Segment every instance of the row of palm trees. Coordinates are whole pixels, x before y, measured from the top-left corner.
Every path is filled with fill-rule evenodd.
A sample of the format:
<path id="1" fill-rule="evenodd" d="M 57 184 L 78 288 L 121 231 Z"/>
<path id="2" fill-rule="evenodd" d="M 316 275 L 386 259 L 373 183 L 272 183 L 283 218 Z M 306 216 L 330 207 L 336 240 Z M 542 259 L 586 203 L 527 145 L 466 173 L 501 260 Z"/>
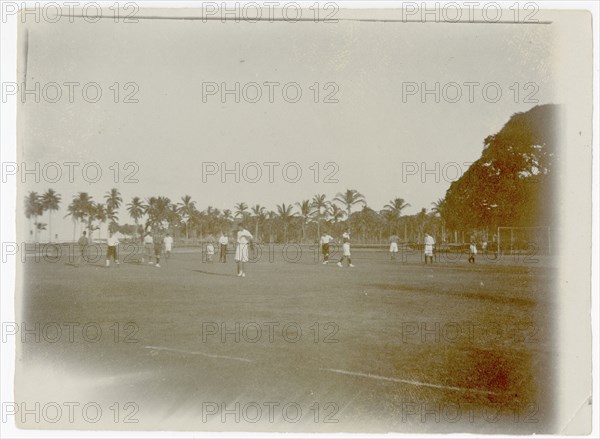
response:
<path id="1" fill-rule="evenodd" d="M 75 238 L 77 222 L 83 222 L 87 223 L 87 229 L 91 232 L 100 228 L 94 225 L 94 221 L 98 221 L 103 223 L 109 220 L 114 224 L 117 224 L 118 218 L 117 212 L 123 201 L 119 192 L 117 189 L 112 189 L 105 195 L 106 203 L 97 203 L 93 201 L 91 196 L 85 192 L 80 192 L 67 207 L 67 216 L 71 216 L 74 223 L 74 240 Z M 34 222 L 30 233 L 35 241 L 38 241 L 38 231 L 45 230 L 47 225 L 51 242 L 52 240 L 52 213 L 58 210 L 62 199 L 61 195 L 54 190 L 50 188 L 43 195 L 31 190 L 25 198 L 25 217 Z M 46 211 L 48 212 L 48 224 L 39 221 L 39 217 L 43 216 Z"/>
<path id="2" fill-rule="evenodd" d="M 49 226 L 50 241 L 52 238 L 51 222 L 52 216 L 52 212 L 58 211 L 61 199 L 61 196 L 52 189 L 48 189 L 45 193 L 41 195 L 33 191 L 28 194 L 25 201 L 25 214 L 28 219 L 33 220 L 33 227 L 30 231 L 30 234 L 36 242 L 38 239 L 38 232 L 42 230 L 46 230 L 46 226 Z M 48 210 L 48 223 L 43 223 L 37 220 Z"/>
<path id="3" fill-rule="evenodd" d="M 368 208 L 365 196 L 355 189 L 347 189 L 328 201 L 326 194 L 316 194 L 311 198 L 293 204 L 283 203 L 270 210 L 258 204 L 251 206 L 244 202 L 236 203 L 232 209 L 221 210 L 210 206 L 203 210 L 198 209 L 196 203 L 190 195 L 184 195 L 179 202 L 172 202 L 168 197 L 154 196 L 144 200 L 136 195 L 124 207 L 136 226 L 119 225 L 119 210 L 123 204 L 123 199 L 118 189 L 114 188 L 103 194 L 104 201 L 96 201 L 86 192 L 78 192 L 67 207 L 67 215 L 73 222 L 73 239 L 76 239 L 77 225 L 88 230 L 89 236 L 107 222 L 109 230 L 119 230 L 128 234 L 134 229 L 139 239 L 148 228 L 170 231 L 178 237 L 189 239 L 205 238 L 230 229 L 235 222 L 240 222 L 251 231 L 259 241 L 277 242 L 315 242 L 324 230 L 331 234 L 340 234 L 344 228 L 350 228 L 357 239 L 364 242 L 385 241 L 391 235 L 403 235 L 405 240 L 420 240 L 428 226 L 434 234 L 443 224 L 441 215 L 442 200 L 434 203 L 434 208 L 429 214 L 425 208 L 417 215 L 403 217 L 403 211 L 410 206 L 403 198 L 394 198 L 378 212 Z M 25 199 L 25 216 L 34 221 L 36 242 L 39 223 L 38 218 L 48 211 L 48 225 L 51 231 L 52 213 L 58 210 L 62 197 L 50 188 L 45 194 L 30 192 Z"/>

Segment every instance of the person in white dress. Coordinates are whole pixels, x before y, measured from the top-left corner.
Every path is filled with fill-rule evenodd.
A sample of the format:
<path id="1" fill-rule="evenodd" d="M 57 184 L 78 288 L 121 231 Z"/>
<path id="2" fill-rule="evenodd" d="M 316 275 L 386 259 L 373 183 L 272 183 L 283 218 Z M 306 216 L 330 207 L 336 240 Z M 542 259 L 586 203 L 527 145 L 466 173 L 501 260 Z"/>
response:
<path id="1" fill-rule="evenodd" d="M 169 259 L 171 254 L 173 242 L 173 238 L 171 237 L 170 233 L 167 233 L 166 236 L 163 241 L 166 259 Z"/>
<path id="2" fill-rule="evenodd" d="M 236 250 L 235 255 L 235 260 L 237 264 L 237 275 L 240 277 L 245 277 L 245 263 L 248 262 L 249 246 L 253 239 L 253 237 L 250 232 L 241 226 L 239 226 L 237 234 Z"/>
<path id="3" fill-rule="evenodd" d="M 347 231 L 343 233 L 342 238 L 343 243 L 342 246 L 342 257 L 338 263 L 336 264 L 340 267 L 343 267 L 343 261 L 346 260 L 348 261 L 348 266 L 350 267 L 354 267 L 351 260 L 350 242 L 350 238 L 349 231 Z"/>
<path id="4" fill-rule="evenodd" d="M 435 244 L 435 242 L 434 238 L 430 235 L 426 233 L 425 235 L 424 242 L 424 251 L 425 263 L 426 265 L 428 261 L 428 259 L 432 265 L 433 263 L 433 248 Z"/>
<path id="5" fill-rule="evenodd" d="M 398 250 L 398 245 L 399 237 L 396 235 L 392 235 L 389 239 L 390 245 L 389 249 L 391 258 L 391 260 L 395 260 L 397 256 Z"/>

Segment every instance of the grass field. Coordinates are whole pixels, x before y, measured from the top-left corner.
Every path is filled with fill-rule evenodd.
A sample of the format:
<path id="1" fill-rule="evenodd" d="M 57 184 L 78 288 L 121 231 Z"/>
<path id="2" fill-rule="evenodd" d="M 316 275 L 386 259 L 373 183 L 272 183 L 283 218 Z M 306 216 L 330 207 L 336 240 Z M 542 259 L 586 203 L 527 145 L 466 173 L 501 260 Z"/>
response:
<path id="1" fill-rule="evenodd" d="M 17 401 L 36 403 L 93 402 L 102 408 L 102 416 L 93 425 L 76 410 L 74 423 L 62 416 L 56 424 L 27 418 L 23 428 L 187 429 L 220 431 L 353 432 L 435 432 L 520 433 L 553 431 L 553 380 L 557 355 L 552 336 L 555 299 L 550 259 L 528 263 L 507 258 L 499 261 L 479 257 L 475 265 L 468 264 L 465 257 L 424 265 L 419 254 L 410 254 L 401 261 L 391 261 L 386 251 L 353 250 L 354 268 L 320 265 L 306 246 L 298 262 L 292 248 L 285 262 L 279 245 L 247 267 L 247 278 L 236 277 L 234 261 L 206 263 L 198 251 L 175 252 L 160 268 L 135 262 L 134 256 L 118 267 L 104 268 L 104 260 L 76 267 L 62 260 L 54 263 L 30 260 L 22 264 L 21 323 L 36 330 L 18 339 Z M 78 324 L 69 335 L 69 323 Z"/>

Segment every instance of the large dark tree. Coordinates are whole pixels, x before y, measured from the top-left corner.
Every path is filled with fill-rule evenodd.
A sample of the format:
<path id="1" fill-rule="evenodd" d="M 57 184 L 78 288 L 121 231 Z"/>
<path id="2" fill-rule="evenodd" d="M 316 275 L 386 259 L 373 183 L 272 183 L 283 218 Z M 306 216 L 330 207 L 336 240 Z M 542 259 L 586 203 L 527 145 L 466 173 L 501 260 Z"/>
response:
<path id="1" fill-rule="evenodd" d="M 456 229 L 488 229 L 500 226 L 539 226 L 551 224 L 555 207 L 553 201 L 553 185 L 556 180 L 558 125 L 560 107 L 553 105 L 542 105 L 533 108 L 527 112 L 514 114 L 499 132 L 486 138 L 482 155 L 477 161 L 473 163 L 460 179 L 452 183 L 446 194 L 444 201 L 444 212 L 448 227 Z"/>

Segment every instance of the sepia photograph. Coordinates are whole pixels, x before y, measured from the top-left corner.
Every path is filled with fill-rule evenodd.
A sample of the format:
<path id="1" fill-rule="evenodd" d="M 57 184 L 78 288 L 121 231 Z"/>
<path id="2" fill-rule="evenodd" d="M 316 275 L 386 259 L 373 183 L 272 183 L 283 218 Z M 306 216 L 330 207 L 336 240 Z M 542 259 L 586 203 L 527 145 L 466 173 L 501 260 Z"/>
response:
<path id="1" fill-rule="evenodd" d="M 374 434 L 583 435 L 592 433 L 593 391 L 592 359 L 597 353 L 596 291 L 592 287 L 592 241 L 597 252 L 597 226 L 592 228 L 592 195 L 597 204 L 597 145 L 598 5 L 588 1 L 571 8 L 531 2 L 99 2 L 2 2 L 2 63 L 13 61 L 2 69 L 2 429 L 13 437 L 106 432 L 107 438 L 135 434 L 304 434 Z"/>

